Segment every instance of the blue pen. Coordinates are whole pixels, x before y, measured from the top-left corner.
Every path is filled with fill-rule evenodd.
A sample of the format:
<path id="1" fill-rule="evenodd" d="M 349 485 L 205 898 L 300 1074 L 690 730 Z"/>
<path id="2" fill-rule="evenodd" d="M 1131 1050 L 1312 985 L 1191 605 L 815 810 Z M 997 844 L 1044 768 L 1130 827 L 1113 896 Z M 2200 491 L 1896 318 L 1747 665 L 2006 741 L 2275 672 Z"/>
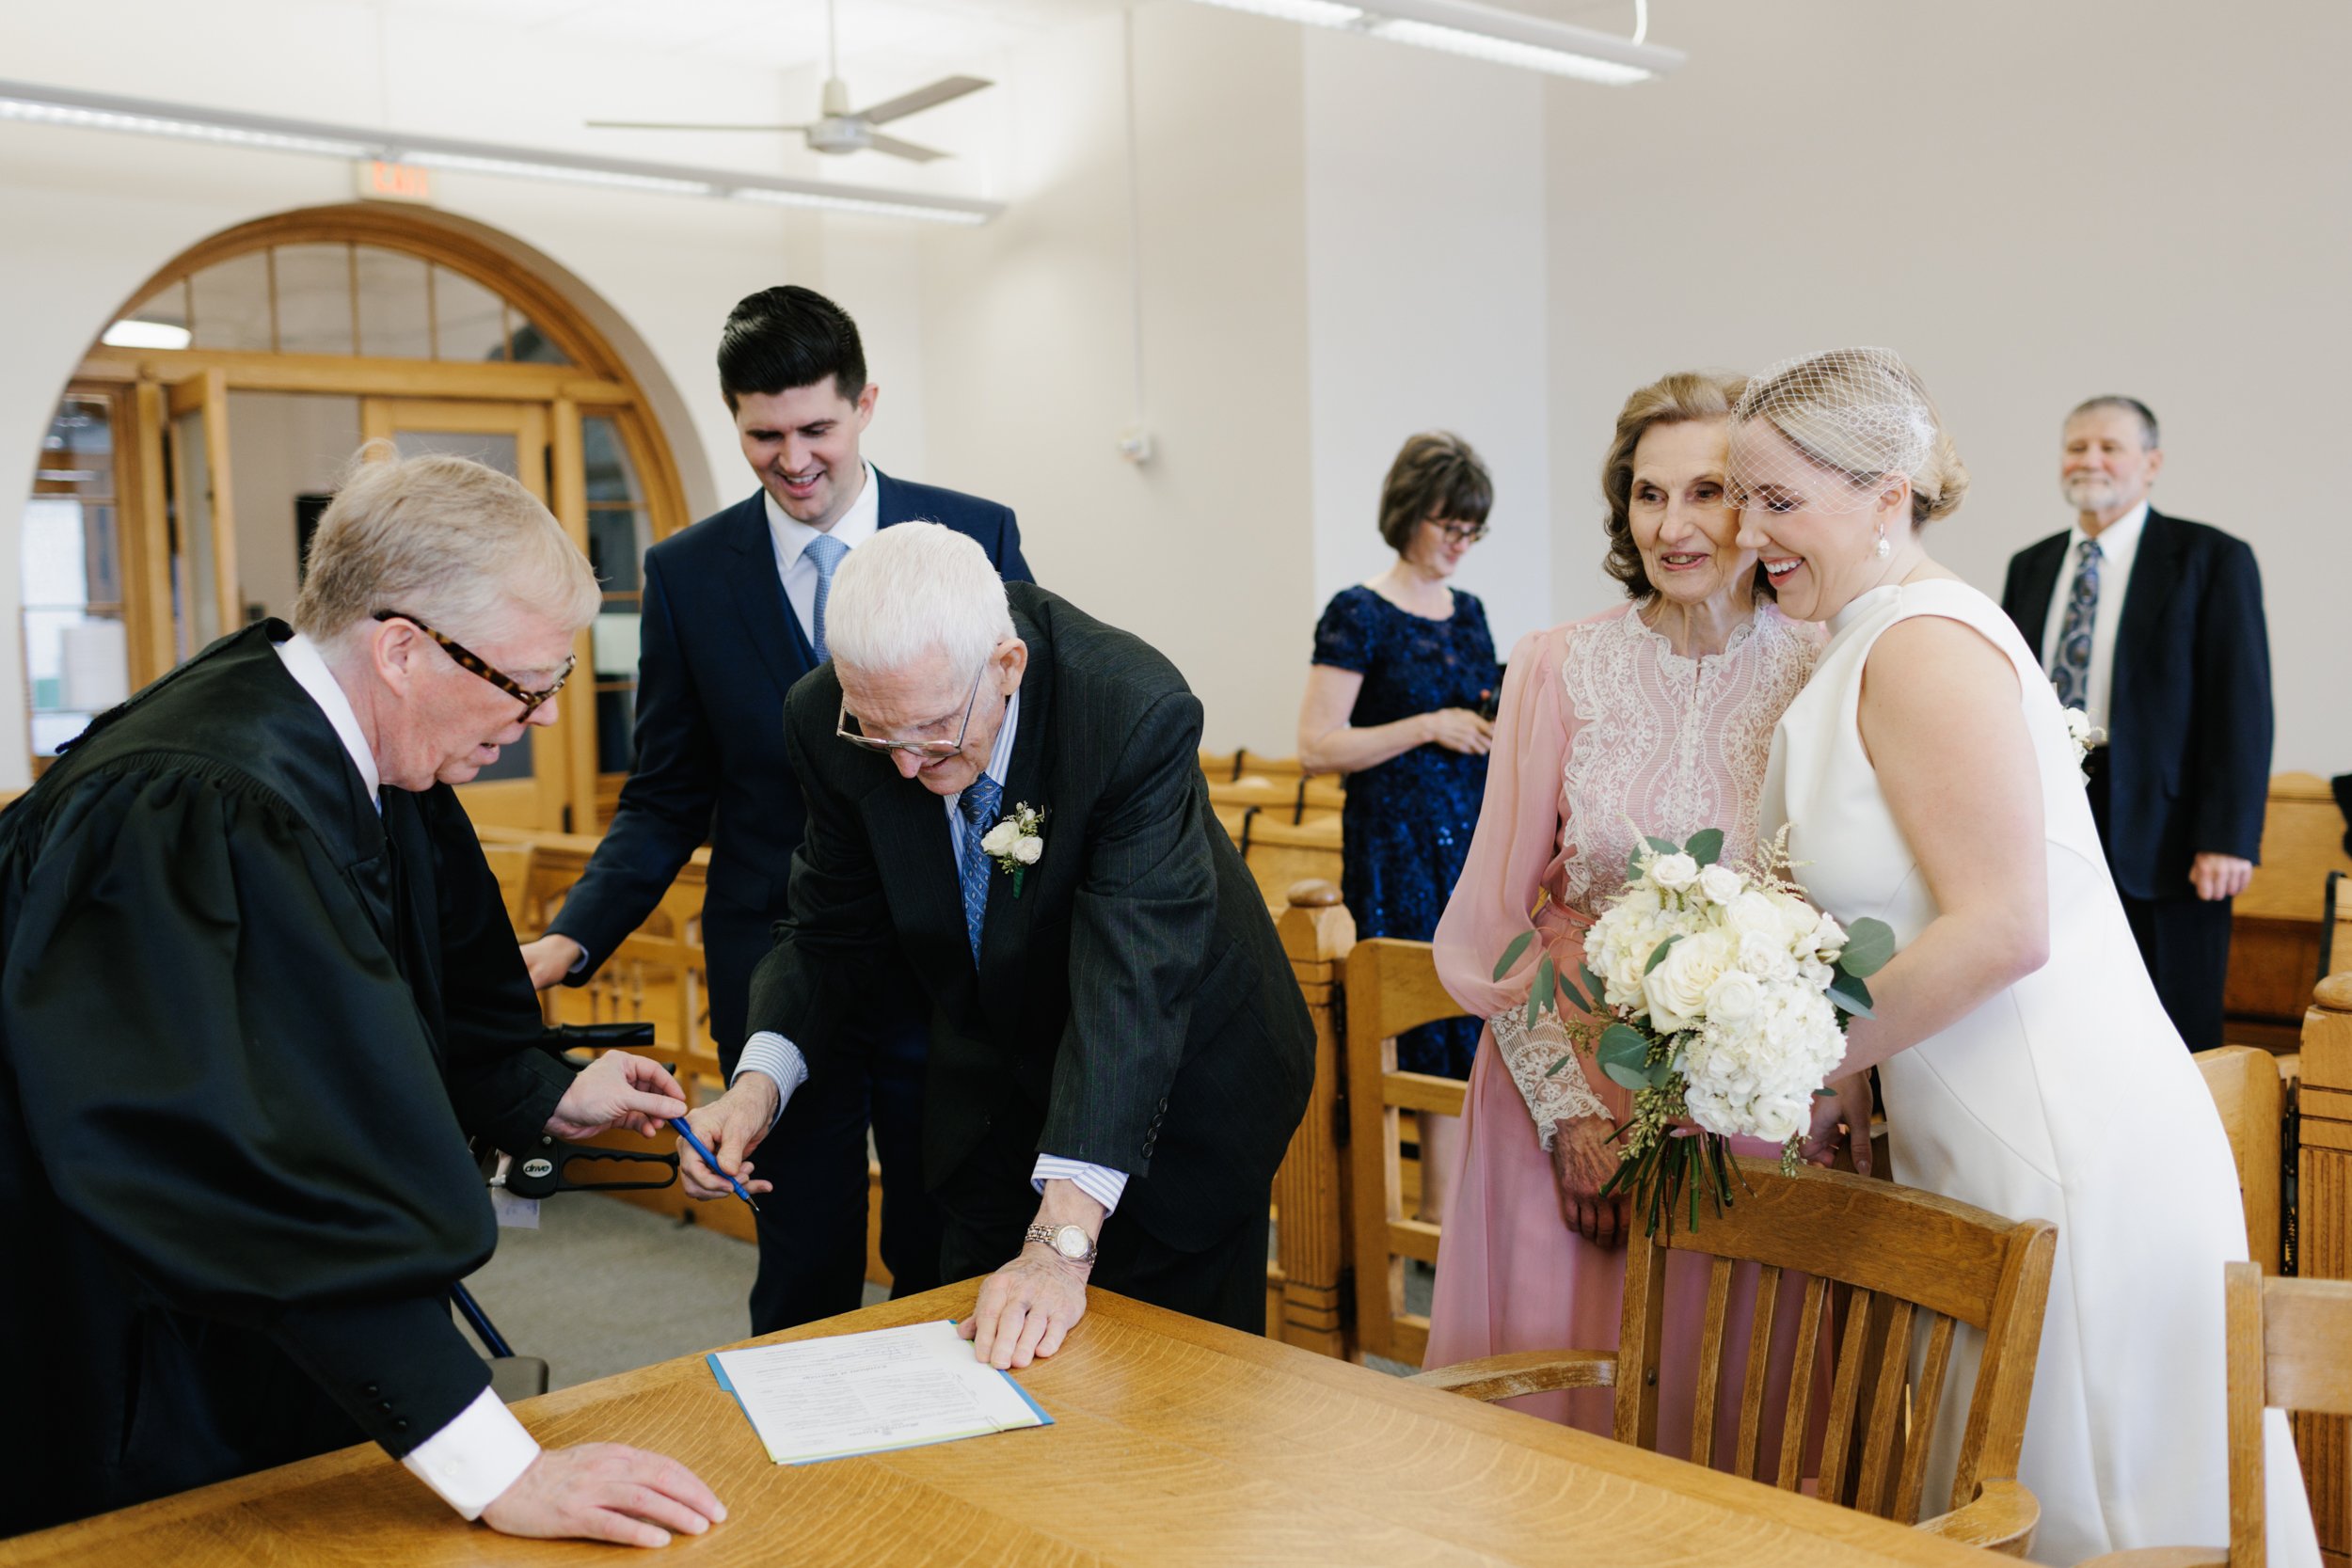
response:
<path id="1" fill-rule="evenodd" d="M 687 1120 L 682 1118 L 671 1118 L 670 1124 L 685 1141 L 688 1146 L 714 1174 L 725 1175 L 712 1152 L 707 1148 L 691 1129 Z M 758 1206 L 739 1179 L 726 1177 L 736 1195 L 751 1207 L 755 1213 L 759 1212 Z"/>

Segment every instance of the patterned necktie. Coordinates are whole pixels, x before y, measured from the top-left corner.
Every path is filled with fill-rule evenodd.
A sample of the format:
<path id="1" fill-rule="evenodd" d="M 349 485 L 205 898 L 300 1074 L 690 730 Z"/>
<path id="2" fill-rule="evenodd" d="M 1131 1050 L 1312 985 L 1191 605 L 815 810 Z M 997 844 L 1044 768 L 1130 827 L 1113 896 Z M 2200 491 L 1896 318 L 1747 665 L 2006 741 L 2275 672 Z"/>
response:
<path id="1" fill-rule="evenodd" d="M 2099 595 L 2099 569 L 2103 552 L 2095 540 L 2085 540 L 2079 547 L 2079 563 L 2069 594 L 2058 641 L 2053 657 L 2051 676 L 2062 707 L 2088 708 L 2090 684 L 2089 675 Z"/>
<path id="2" fill-rule="evenodd" d="M 834 573 L 849 550 L 848 546 L 828 532 L 809 541 L 803 553 L 814 562 L 818 575 L 814 602 L 812 641 L 816 660 L 821 664 L 829 657 L 827 640 L 827 607 Z"/>
<path id="3" fill-rule="evenodd" d="M 964 824 L 959 877 L 969 942 L 977 969 L 990 881 L 991 859 L 981 848 L 982 836 L 995 824 L 1003 784 L 983 772 L 961 794 L 957 805 Z"/>

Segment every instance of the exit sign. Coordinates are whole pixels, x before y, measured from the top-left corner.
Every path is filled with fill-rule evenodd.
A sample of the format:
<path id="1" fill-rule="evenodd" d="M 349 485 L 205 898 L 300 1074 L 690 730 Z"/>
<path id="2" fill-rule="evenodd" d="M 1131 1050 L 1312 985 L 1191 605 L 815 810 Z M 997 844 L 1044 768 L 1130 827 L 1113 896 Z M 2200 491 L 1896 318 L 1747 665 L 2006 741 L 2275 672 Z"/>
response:
<path id="1" fill-rule="evenodd" d="M 363 199 L 430 205 L 432 199 L 430 170 L 422 166 L 382 160 L 367 160 L 355 163 L 354 169 L 357 194 Z"/>

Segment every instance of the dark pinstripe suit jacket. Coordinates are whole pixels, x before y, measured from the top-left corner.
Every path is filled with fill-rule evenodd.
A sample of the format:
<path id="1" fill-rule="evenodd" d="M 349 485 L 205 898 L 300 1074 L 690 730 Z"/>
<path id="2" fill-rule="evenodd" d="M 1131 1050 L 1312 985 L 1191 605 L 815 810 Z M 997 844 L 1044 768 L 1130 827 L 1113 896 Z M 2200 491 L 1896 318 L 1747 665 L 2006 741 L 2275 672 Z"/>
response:
<path id="1" fill-rule="evenodd" d="M 853 1036 L 842 1030 L 891 971 L 875 960 L 901 952 L 931 1001 L 933 1021 L 925 1117 L 926 1180 L 941 1188 L 992 1126 L 1010 1117 L 1045 1150 L 1129 1173 L 1120 1212 L 1183 1251 L 1206 1247 L 1266 1203 L 1271 1180 L 1303 1112 L 1312 1074 L 1312 1025 L 1260 893 L 1210 809 L 1198 761 L 1202 708 L 1172 664 L 1147 644 L 1028 583 L 1007 583 L 1017 631 L 1030 650 L 1005 800 L 1044 811 L 1043 853 L 1015 896 L 1010 878 L 993 872 L 976 973 L 960 900 L 952 839 L 941 799 L 898 774 L 891 763 L 834 739 L 840 687 L 830 664 L 797 683 L 786 703 L 786 746 L 809 810 L 774 947 L 753 976 L 750 1031 L 771 1030 L 799 1044 L 817 1076 Z"/>

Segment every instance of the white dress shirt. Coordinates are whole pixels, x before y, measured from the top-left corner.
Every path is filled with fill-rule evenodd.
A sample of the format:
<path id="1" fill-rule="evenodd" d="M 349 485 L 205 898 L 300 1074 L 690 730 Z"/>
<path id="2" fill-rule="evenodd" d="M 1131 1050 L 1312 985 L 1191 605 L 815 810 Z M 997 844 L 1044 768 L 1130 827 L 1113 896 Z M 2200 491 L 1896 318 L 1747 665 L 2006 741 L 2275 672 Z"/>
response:
<path id="1" fill-rule="evenodd" d="M 539 1446 L 487 1386 L 467 1407 L 400 1462 L 467 1519 L 474 1519 L 527 1469 L 540 1452 Z M 371 799 L 381 812 L 380 774 L 351 704 L 313 642 L 299 633 L 274 647 L 284 667 L 326 716 L 366 785 Z"/>
<path id="2" fill-rule="evenodd" d="M 788 601 L 804 635 L 814 643 L 816 628 L 814 623 L 815 595 L 819 575 L 815 562 L 804 555 L 806 546 L 819 535 L 818 530 L 790 517 L 763 485 L 762 497 L 779 574 Z M 876 476 L 870 465 L 861 464 L 862 481 L 858 495 L 829 532 L 850 551 L 870 539 L 879 528 L 879 493 Z"/>
<path id="3" fill-rule="evenodd" d="M 736 1078 L 751 1070 L 769 1075 L 779 1087 L 779 1110 L 808 1075 L 804 1057 L 796 1046 L 772 1031 L 762 1031 L 749 1037 L 739 1059 Z M 1104 1207 L 1106 1216 L 1117 1208 L 1128 1178 L 1125 1172 L 1049 1153 L 1040 1153 L 1033 1169 L 1032 1187 L 1041 1193 L 1046 1180 L 1068 1180 Z M 1017 689 L 1010 699 L 984 772 L 1002 785 L 1009 770 L 1019 718 L 1020 699 Z M 961 863 L 966 830 L 960 809 L 961 792 L 943 799 L 958 865 Z"/>
<path id="4" fill-rule="evenodd" d="M 2090 724 L 2109 730 L 2115 645 L 2131 572 L 2149 511 L 2145 499 L 2095 536 L 2100 551 L 2099 585 L 2084 706 Z M 2045 672 L 2054 666 L 2074 581 L 2080 565 L 2080 546 L 2091 537 L 2083 531 L 2079 519 L 2068 533 L 2065 553 L 2045 622 L 2041 651 Z"/>

